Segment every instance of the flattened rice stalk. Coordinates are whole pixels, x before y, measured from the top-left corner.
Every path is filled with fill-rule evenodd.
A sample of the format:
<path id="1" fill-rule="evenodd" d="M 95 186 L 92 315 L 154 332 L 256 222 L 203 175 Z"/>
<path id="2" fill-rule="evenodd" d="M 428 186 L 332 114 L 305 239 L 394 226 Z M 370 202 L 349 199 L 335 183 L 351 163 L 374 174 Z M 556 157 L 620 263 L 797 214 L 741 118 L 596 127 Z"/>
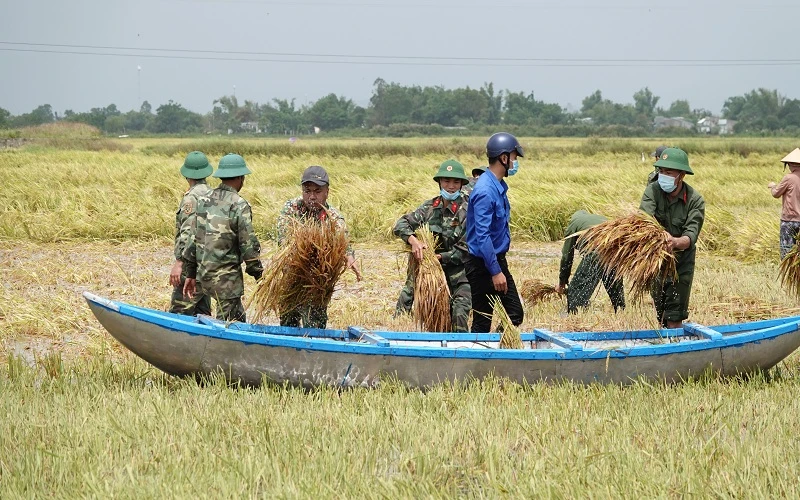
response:
<path id="1" fill-rule="evenodd" d="M 535 279 L 526 279 L 521 284 L 519 288 L 520 293 L 525 301 L 532 306 L 536 305 L 542 302 L 548 301 L 563 296 L 551 285 L 547 284 Z"/>
<path id="2" fill-rule="evenodd" d="M 493 315 L 498 321 L 498 329 L 501 333 L 499 344 L 500 349 L 523 349 L 523 344 L 521 337 L 521 333 L 518 327 L 512 324 L 511 320 L 500 299 L 498 296 L 492 296 L 488 299 L 493 310 Z"/>
<path id="3" fill-rule="evenodd" d="M 779 271 L 779 276 L 782 286 L 791 294 L 795 297 L 800 299 L 800 252 L 796 243 L 780 262 Z"/>

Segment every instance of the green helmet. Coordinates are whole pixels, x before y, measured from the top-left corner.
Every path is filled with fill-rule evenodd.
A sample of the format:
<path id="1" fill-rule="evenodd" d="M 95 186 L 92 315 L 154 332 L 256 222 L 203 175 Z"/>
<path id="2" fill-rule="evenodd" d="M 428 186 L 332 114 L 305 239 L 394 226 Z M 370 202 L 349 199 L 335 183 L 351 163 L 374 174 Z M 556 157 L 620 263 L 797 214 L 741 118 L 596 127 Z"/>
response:
<path id="1" fill-rule="evenodd" d="M 247 167 L 244 158 L 237 154 L 230 153 L 222 157 L 217 170 L 213 176 L 221 179 L 232 178 L 250 174 L 251 172 Z"/>
<path id="2" fill-rule="evenodd" d="M 678 148 L 665 148 L 662 152 L 658 159 L 654 164 L 655 167 L 683 171 L 692 176 L 693 172 L 689 165 L 688 156 L 686 152 Z"/>
<path id="3" fill-rule="evenodd" d="M 472 169 L 471 173 L 473 177 L 477 177 L 481 175 L 487 171 L 488 166 L 479 166 L 481 167 L 476 167 Z"/>
<path id="4" fill-rule="evenodd" d="M 450 159 L 441 164 L 437 173 L 433 178 L 438 183 L 440 178 L 453 178 L 462 180 L 462 185 L 468 183 L 469 179 L 466 177 L 463 165 L 456 160 Z"/>
<path id="5" fill-rule="evenodd" d="M 181 175 L 188 179 L 193 179 L 195 180 L 204 179 L 213 173 L 213 167 L 209 162 L 205 154 L 199 151 L 193 151 L 187 155 L 183 165 L 180 170 Z"/>

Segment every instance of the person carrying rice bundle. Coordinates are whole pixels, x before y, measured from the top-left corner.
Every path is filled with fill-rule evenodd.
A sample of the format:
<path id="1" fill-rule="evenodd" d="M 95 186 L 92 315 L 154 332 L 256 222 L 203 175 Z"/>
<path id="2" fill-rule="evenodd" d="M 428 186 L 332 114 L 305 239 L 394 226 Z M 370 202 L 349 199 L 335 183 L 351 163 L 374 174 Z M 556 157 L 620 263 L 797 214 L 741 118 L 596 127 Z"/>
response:
<path id="1" fill-rule="evenodd" d="M 423 251 L 427 247 L 417 237 L 416 231 L 426 224 L 437 239 L 437 245 L 434 251 L 447 279 L 447 287 L 450 293 L 450 315 L 453 332 L 468 332 L 468 319 L 472 303 L 470 285 L 467 279 L 463 260 L 467 252 L 465 237 L 465 224 L 467 209 L 467 197 L 461 190 L 468 181 L 462 164 L 454 160 L 447 160 L 441 164 L 437 173 L 433 178 L 440 188 L 440 194 L 424 203 L 414 211 L 401 217 L 394 226 L 393 233 L 410 246 L 409 266 L 407 280 L 400 293 L 396 307 L 396 313 L 411 313 L 414 298 L 415 280 L 415 264 L 423 261 Z"/>
<path id="2" fill-rule="evenodd" d="M 781 160 L 790 170 L 777 185 L 773 182 L 767 184 L 773 197 L 782 199 L 782 207 L 780 221 L 780 257 L 782 261 L 786 255 L 797 242 L 797 236 L 800 231 L 800 148 L 796 148 Z"/>
<path id="3" fill-rule="evenodd" d="M 616 312 L 625 308 L 625 302 L 624 287 L 622 278 L 617 279 L 615 273 L 604 273 L 601 265 L 596 254 L 591 252 L 584 255 L 571 281 L 570 276 L 576 248 L 580 246 L 579 237 L 573 236 L 607 220 L 605 216 L 589 213 L 584 210 L 578 210 L 571 217 L 570 222 L 565 231 L 565 237 L 560 264 L 559 283 L 555 288 L 555 292 L 567 294 L 567 312 L 575 315 L 578 311 L 578 307 L 587 308 L 594 291 L 601 280 Z"/>
<path id="4" fill-rule="evenodd" d="M 293 219 L 308 219 L 322 221 L 334 220 L 337 226 L 347 235 L 345 220 L 336 208 L 328 204 L 329 188 L 330 182 L 328 174 L 322 166 L 309 166 L 302 174 L 300 184 L 302 188 L 302 196 L 287 201 L 281 211 L 277 225 L 277 240 L 280 247 L 285 246 L 290 235 L 290 227 Z M 299 327 L 301 322 L 305 328 L 325 328 L 327 324 L 327 306 L 310 304 L 280 311 L 280 326 Z M 352 270 L 356 276 L 357 280 L 361 281 L 361 274 L 352 248 L 348 242 L 346 253 L 346 267 Z"/>
<path id="5" fill-rule="evenodd" d="M 658 280 L 651 290 L 658 320 L 663 327 L 672 328 L 680 328 L 684 319 L 688 319 L 688 307 L 695 267 L 696 243 L 704 222 L 705 204 L 703 197 L 694 189 L 684 181 L 686 175 L 693 175 L 686 152 L 678 148 L 665 148 L 653 166 L 659 169 L 657 181 L 648 184 L 643 194 L 639 209 L 655 218 L 662 227 L 666 230 L 668 245 L 675 254 L 677 279 L 670 277 Z"/>

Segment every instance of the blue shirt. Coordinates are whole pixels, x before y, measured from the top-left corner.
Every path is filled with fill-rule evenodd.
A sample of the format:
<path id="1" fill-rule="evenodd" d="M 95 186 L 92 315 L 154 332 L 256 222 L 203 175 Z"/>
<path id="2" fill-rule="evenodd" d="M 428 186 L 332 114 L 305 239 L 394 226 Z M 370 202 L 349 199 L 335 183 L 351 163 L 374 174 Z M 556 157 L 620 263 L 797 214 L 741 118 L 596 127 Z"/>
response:
<path id="1" fill-rule="evenodd" d="M 497 255 L 507 252 L 510 246 L 510 231 L 509 227 L 510 207 L 507 195 L 508 186 L 504 181 L 498 181 L 494 174 L 488 171 L 480 176 L 470 196 L 468 204 L 466 222 L 466 238 L 469 254 L 475 257 L 482 258 L 487 269 L 492 276 L 496 275 L 502 271 L 497 259 Z"/>

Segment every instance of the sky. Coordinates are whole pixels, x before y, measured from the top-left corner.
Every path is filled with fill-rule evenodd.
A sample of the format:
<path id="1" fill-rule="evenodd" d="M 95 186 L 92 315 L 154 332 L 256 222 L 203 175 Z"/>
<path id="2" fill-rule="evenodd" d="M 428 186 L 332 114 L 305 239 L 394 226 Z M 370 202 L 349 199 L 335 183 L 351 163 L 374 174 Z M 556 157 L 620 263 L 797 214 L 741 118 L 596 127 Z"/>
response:
<path id="1" fill-rule="evenodd" d="M 799 0 L 530 0 L 282 0 L 0 0 L 0 106 L 17 115 L 49 103 L 60 115 L 66 108 L 78 112 L 115 103 L 122 112 L 138 108 L 145 99 L 155 108 L 171 100 L 201 114 L 211 110 L 215 98 L 235 94 L 238 99 L 266 103 L 275 98 L 292 100 L 303 106 L 332 92 L 367 107 L 376 78 L 405 85 L 477 88 L 492 81 L 496 90 L 533 92 L 537 99 L 579 109 L 583 98 L 598 90 L 615 102 L 629 103 L 637 90 L 648 86 L 664 108 L 677 99 L 688 99 L 691 106 L 719 113 L 726 99 L 764 86 L 790 98 L 800 98 L 800 41 L 797 24 Z"/>

